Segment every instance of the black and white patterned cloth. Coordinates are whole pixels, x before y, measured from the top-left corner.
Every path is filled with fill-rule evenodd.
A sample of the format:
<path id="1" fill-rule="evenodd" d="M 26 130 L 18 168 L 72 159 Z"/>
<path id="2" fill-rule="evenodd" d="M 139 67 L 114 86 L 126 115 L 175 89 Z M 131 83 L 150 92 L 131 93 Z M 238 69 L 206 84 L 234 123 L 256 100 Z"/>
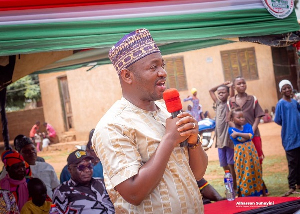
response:
<path id="1" fill-rule="evenodd" d="M 104 184 L 103 179 L 97 178 L 92 178 L 89 186 L 83 186 L 77 183 L 71 179 L 58 186 L 54 192 L 53 197 L 53 202 L 58 209 L 60 213 L 79 214 L 111 214 L 115 213 L 114 207 L 105 188 Z"/>

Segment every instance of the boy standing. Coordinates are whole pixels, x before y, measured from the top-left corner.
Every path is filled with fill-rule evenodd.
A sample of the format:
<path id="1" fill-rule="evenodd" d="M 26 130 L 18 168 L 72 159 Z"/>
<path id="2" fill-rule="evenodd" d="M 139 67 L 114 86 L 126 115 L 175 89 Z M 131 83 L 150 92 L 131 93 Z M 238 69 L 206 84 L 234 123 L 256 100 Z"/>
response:
<path id="1" fill-rule="evenodd" d="M 300 104 L 295 100 L 291 98 L 291 93 L 293 88 L 291 82 L 287 80 L 282 80 L 279 84 L 279 90 L 283 96 L 277 104 L 275 113 L 275 117 L 274 122 L 283 127 L 281 131 L 282 142 L 283 146 L 286 152 L 286 157 L 288 162 L 289 176 L 288 174 L 289 191 L 284 194 L 284 196 L 288 196 L 292 194 L 296 189 L 296 184 L 298 189 L 300 189 Z"/>
<path id="2" fill-rule="evenodd" d="M 226 120 L 226 116 L 228 111 L 227 101 L 229 94 L 229 90 L 230 80 L 224 83 L 213 88 L 209 90 L 210 95 L 212 99 L 216 104 L 216 130 L 215 128 L 216 142 L 215 147 L 218 148 L 218 152 L 220 164 L 220 166 L 224 168 L 224 171 L 229 170 L 233 177 L 234 183 L 234 189 L 236 189 L 236 177 L 234 169 L 234 146 L 232 142 L 229 137 L 228 130 L 228 124 Z M 215 92 L 217 91 L 218 98 L 216 97 Z"/>
<path id="3" fill-rule="evenodd" d="M 237 91 L 237 94 L 229 99 L 229 104 L 230 108 L 234 108 L 239 107 L 242 109 L 246 122 L 252 125 L 253 133 L 254 131 L 254 136 L 252 140 L 254 144 L 257 151 L 261 165 L 264 157 L 262 149 L 262 145 L 260 135 L 260 133 L 258 129 L 258 125 L 260 121 L 260 118 L 264 116 L 264 112 L 258 102 L 258 101 L 255 96 L 249 95 L 246 92 L 247 86 L 246 82 L 244 78 L 240 76 L 239 76 L 234 79 L 233 84 L 233 89 Z"/>

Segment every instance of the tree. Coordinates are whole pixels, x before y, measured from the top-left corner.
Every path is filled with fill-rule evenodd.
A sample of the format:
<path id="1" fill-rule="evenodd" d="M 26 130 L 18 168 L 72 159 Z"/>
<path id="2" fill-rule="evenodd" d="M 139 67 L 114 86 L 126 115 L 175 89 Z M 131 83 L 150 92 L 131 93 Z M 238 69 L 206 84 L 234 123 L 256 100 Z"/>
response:
<path id="1" fill-rule="evenodd" d="M 25 107 L 25 103 L 29 101 L 34 101 L 32 100 L 38 101 L 41 99 L 41 95 L 40 91 L 38 75 L 28 75 L 11 84 L 7 87 L 7 94 L 6 107 L 7 111 L 10 111 L 22 109 Z"/>

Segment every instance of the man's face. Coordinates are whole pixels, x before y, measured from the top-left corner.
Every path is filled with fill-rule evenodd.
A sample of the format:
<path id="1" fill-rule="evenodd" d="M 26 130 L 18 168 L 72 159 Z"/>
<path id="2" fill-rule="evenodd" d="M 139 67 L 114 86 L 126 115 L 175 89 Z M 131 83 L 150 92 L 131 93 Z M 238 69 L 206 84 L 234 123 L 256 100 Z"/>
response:
<path id="1" fill-rule="evenodd" d="M 167 74 L 164 68 L 165 64 L 160 53 L 153 53 L 141 59 L 132 65 L 133 71 L 133 78 L 132 85 L 134 88 L 135 92 L 132 96 L 136 96 L 142 101 L 153 101 L 158 100 L 163 98 L 163 93 L 166 88 L 165 83 Z"/>
<path id="2" fill-rule="evenodd" d="M 228 96 L 229 94 L 226 88 L 222 87 L 221 87 L 217 89 L 217 94 L 219 99 L 223 102 L 227 101 Z"/>
<path id="3" fill-rule="evenodd" d="M 244 93 L 246 91 L 247 87 L 246 82 L 244 78 L 239 78 L 235 80 L 234 85 L 234 89 L 239 93 Z"/>
<path id="4" fill-rule="evenodd" d="M 281 94 L 287 97 L 290 97 L 292 93 L 292 89 L 290 85 L 288 84 L 287 84 L 283 86 L 281 90 Z"/>
<path id="5" fill-rule="evenodd" d="M 20 153 L 23 157 L 26 162 L 30 165 L 35 165 L 35 164 L 37 157 L 37 152 L 35 146 L 33 144 L 29 144 L 25 146 L 21 149 Z"/>
<path id="6" fill-rule="evenodd" d="M 14 164 L 9 167 L 7 167 L 7 171 L 9 175 L 9 177 L 15 180 L 21 180 L 25 177 L 26 173 L 25 163 L 23 162 L 19 162 Z"/>
<path id="7" fill-rule="evenodd" d="M 72 179 L 73 180 L 76 182 L 81 184 L 82 185 L 88 185 L 92 177 L 93 171 L 93 165 L 90 159 L 85 159 L 80 162 L 81 163 L 75 164 L 70 164 L 68 168 L 69 171 Z"/>

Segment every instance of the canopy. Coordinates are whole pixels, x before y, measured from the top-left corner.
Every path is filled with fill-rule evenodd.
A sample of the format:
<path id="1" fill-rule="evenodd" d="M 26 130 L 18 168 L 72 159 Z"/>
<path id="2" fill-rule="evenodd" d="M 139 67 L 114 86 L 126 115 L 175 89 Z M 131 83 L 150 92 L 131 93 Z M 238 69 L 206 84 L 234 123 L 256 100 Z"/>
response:
<path id="1" fill-rule="evenodd" d="M 14 81 L 39 69 L 38 73 L 51 72 L 77 68 L 88 65 L 95 65 L 110 63 L 107 57 L 108 51 L 113 45 L 127 33 L 140 28 L 148 28 L 154 39 L 160 47 L 162 54 L 168 54 L 203 48 L 233 42 L 231 38 L 243 38 L 243 41 L 248 41 L 247 37 L 255 43 L 261 40 L 256 38 L 273 34 L 275 39 L 284 44 L 291 38 L 287 33 L 298 31 L 299 27 L 294 11 L 289 17 L 282 19 L 275 18 L 265 9 L 261 0 L 110 0 L 28 0 L 0 0 L 0 100 L 2 120 L 4 128 L 3 132 L 6 149 L 9 149 L 7 127 L 5 113 L 5 97 L 6 91 L 5 87 Z M 23 55 L 17 59 L 13 56 L 8 58 L 2 56 Z M 263 43 L 269 44 L 269 39 L 264 38 Z M 295 38 L 293 41 L 297 41 L 297 34 Z"/>
<path id="2" fill-rule="evenodd" d="M 34 53 L 52 51 L 89 49 L 86 53 L 79 52 L 70 58 L 45 67 L 44 72 L 62 68 L 76 68 L 94 61 L 100 64 L 109 63 L 107 56 L 109 48 L 119 40 L 125 34 L 139 28 L 148 28 L 164 54 L 168 54 L 228 43 L 232 41 L 223 39 L 251 36 L 260 36 L 274 34 L 281 34 L 300 30 L 295 13 L 284 19 L 279 19 L 272 16 L 265 8 L 261 0 L 149 0 L 117 0 L 113 1 L 103 0 L 54 0 L 50 1 L 42 0 L 38 1 L 32 0 L 2 0 L 0 6 L 0 56 Z"/>

